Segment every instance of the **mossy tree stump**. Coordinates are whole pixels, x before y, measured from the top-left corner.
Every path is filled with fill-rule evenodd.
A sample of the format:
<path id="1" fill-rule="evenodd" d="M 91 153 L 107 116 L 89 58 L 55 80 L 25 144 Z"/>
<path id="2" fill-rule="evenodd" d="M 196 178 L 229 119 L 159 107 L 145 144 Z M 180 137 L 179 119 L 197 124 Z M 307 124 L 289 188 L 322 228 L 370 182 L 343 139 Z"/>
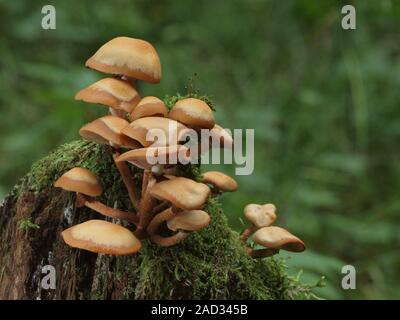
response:
<path id="1" fill-rule="evenodd" d="M 93 218 L 104 219 L 98 214 L 85 208 L 74 209 L 74 195 L 53 187 L 54 181 L 66 171 L 77 166 L 88 168 L 97 175 L 105 190 L 101 200 L 109 206 L 116 206 L 123 210 L 131 209 L 125 188 L 112 160 L 111 153 L 107 147 L 83 141 L 76 141 L 64 145 L 32 166 L 31 170 L 11 192 L 0 207 L 0 299 L 284 299 L 290 297 L 291 280 L 285 273 L 279 260 L 272 258 L 256 261 L 248 257 L 239 240 L 239 235 L 228 227 L 226 218 L 218 204 L 218 198 L 210 199 L 206 209 L 212 220 L 211 225 L 200 232 L 191 235 L 180 244 L 169 248 L 158 247 L 145 239 L 141 253 L 123 257 L 113 257 L 70 248 L 63 241 L 60 235 L 61 231 L 70 226 Z M 56 289 L 44 290 L 41 285 L 43 265 L 53 265 L 56 271 Z M 19 228 L 19 222 L 28 219 L 40 228 Z M 139 183 L 140 171 L 136 175 Z"/>

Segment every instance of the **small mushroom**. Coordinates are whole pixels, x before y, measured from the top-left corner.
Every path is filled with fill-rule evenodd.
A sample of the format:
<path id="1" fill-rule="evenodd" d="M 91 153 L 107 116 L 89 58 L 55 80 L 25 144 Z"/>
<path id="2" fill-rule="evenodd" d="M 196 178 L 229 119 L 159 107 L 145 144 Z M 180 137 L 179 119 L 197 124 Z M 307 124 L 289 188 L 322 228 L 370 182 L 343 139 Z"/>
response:
<path id="1" fill-rule="evenodd" d="M 203 207 L 209 197 L 210 191 L 209 187 L 203 183 L 199 183 L 184 177 L 177 177 L 170 180 L 164 180 L 154 185 L 150 190 L 150 195 L 157 199 L 170 202 L 171 206 L 155 216 L 147 227 L 147 231 L 152 241 L 163 246 L 168 246 L 176 244 L 184 238 L 185 231 L 178 231 L 178 233 L 172 236 L 164 237 L 156 234 L 158 231 L 162 223 L 173 218 L 183 210 L 188 211 L 197 210 Z"/>
<path id="2" fill-rule="evenodd" d="M 190 179 L 182 177 L 178 177 L 170 180 L 166 180 L 156 183 L 149 193 L 154 197 L 160 200 L 166 200 L 172 203 L 176 207 L 185 210 L 192 210 L 201 209 L 207 201 L 210 193 L 210 188 L 206 184 L 202 183 L 196 182 Z"/>
<path id="3" fill-rule="evenodd" d="M 251 222 L 251 226 L 242 232 L 241 237 L 243 241 L 246 241 L 250 235 L 258 229 L 264 227 L 270 226 L 277 218 L 276 213 L 276 207 L 272 204 L 266 204 L 262 205 L 256 204 L 248 204 L 244 209 L 244 214 L 247 220 Z"/>
<path id="4" fill-rule="evenodd" d="M 139 168 L 149 170 L 153 167 L 159 165 L 173 164 L 177 164 L 179 159 L 183 157 L 186 159 L 190 159 L 188 153 L 189 149 L 183 145 L 175 145 L 173 146 L 151 147 L 146 148 L 142 148 L 131 150 L 120 155 L 116 160 L 118 162 L 127 161 Z"/>
<path id="5" fill-rule="evenodd" d="M 281 249 L 288 251 L 295 252 L 301 252 L 305 250 L 305 246 L 303 241 L 298 238 L 285 229 L 280 227 L 274 226 L 267 226 L 269 227 L 264 227 L 255 232 L 253 236 L 253 240 L 254 242 L 267 248 L 271 252 L 277 253 Z M 250 256 L 255 257 L 263 257 L 259 254 L 269 251 L 264 249 L 259 249 L 265 251 L 253 250 L 249 250 Z"/>
<path id="6" fill-rule="evenodd" d="M 237 183 L 234 179 L 227 175 L 221 172 L 215 171 L 210 171 L 203 174 L 202 182 L 207 184 L 211 184 L 213 186 L 212 191 L 214 193 L 231 192 L 235 192 L 237 189 Z"/>
<path id="7" fill-rule="evenodd" d="M 102 215 L 114 218 L 122 219 L 135 224 L 137 223 L 137 217 L 133 214 L 109 207 L 98 201 L 93 200 L 91 197 L 99 196 L 102 192 L 102 188 L 95 175 L 90 171 L 83 168 L 75 167 L 62 175 L 53 185 L 68 191 L 76 192 L 77 196 L 76 202 L 78 207 L 85 206 L 102 214 Z"/>
<path id="8" fill-rule="evenodd" d="M 209 129 L 214 128 L 215 122 L 212 109 L 208 105 L 208 104 L 201 100 L 193 98 L 185 98 L 177 101 L 169 113 L 169 118 L 176 120 L 182 123 L 191 128 L 198 129 Z"/>
<path id="9" fill-rule="evenodd" d="M 192 210 L 188 211 L 182 211 L 178 213 L 173 217 L 167 221 L 167 225 L 170 230 L 175 231 L 179 230 L 192 232 L 201 230 L 209 225 L 211 220 L 209 215 L 205 211 L 199 210 Z"/>
<path id="10" fill-rule="evenodd" d="M 84 139 L 95 142 L 101 144 L 107 144 L 117 148 L 122 146 L 134 149 L 139 147 L 138 143 L 129 139 L 123 135 L 121 133 L 124 128 L 130 124 L 127 121 L 117 116 L 108 115 L 97 119 L 85 125 L 80 129 L 79 133 Z"/>
<path id="11" fill-rule="evenodd" d="M 89 103 L 95 103 L 109 107 L 111 114 L 123 117 L 125 113 L 130 113 L 140 101 L 140 96 L 134 87 L 127 82 L 116 78 L 104 78 L 81 90 L 75 95 L 75 100 L 82 100 Z"/>
<path id="12" fill-rule="evenodd" d="M 142 146 L 147 147 L 151 145 L 154 146 L 176 145 L 180 140 L 188 129 L 187 127 L 177 121 L 162 117 L 143 117 L 145 118 L 140 118 L 132 122 L 122 130 L 122 134 L 140 143 Z M 154 132 L 155 138 L 163 138 L 160 140 L 155 141 L 153 140 L 148 140 L 148 136 L 149 132 Z M 158 134 L 162 135 L 162 137 L 159 137 Z"/>
<path id="13" fill-rule="evenodd" d="M 63 231 L 62 236 L 64 240 L 69 246 L 93 252 L 114 255 L 128 255 L 139 251 L 141 247 L 141 242 L 127 229 L 121 226 L 102 220 L 89 220 L 89 221 L 76 225 Z"/>
<path id="14" fill-rule="evenodd" d="M 159 57 L 154 47 L 146 41 L 127 37 L 118 37 L 111 40 L 99 48 L 93 56 L 87 60 L 85 65 L 90 68 L 108 74 L 114 74 L 145 81 L 152 83 L 159 83 L 161 76 L 161 66 Z"/>
<path id="15" fill-rule="evenodd" d="M 153 116 L 162 117 L 166 117 L 168 113 L 168 110 L 163 101 L 156 97 L 152 96 L 147 96 L 140 100 L 140 101 L 137 105 L 133 110 L 130 117 L 132 121 L 136 120 L 140 118 Z"/>

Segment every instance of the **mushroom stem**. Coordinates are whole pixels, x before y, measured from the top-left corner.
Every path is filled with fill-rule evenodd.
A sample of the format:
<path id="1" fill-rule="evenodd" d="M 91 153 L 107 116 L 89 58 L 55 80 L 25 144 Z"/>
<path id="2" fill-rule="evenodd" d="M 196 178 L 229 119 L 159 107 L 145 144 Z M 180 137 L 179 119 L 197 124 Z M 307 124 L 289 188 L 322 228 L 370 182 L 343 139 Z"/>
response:
<path id="1" fill-rule="evenodd" d="M 173 211 L 172 207 L 169 208 L 156 215 L 151 221 L 147 227 L 147 231 L 150 236 L 154 235 L 158 230 L 160 226 L 163 222 L 168 220 L 174 217 L 175 215 L 174 211 Z"/>
<path id="2" fill-rule="evenodd" d="M 245 242 L 249 237 L 249 236 L 257 230 L 257 227 L 255 225 L 251 225 L 251 226 L 247 228 L 241 233 L 240 237 L 243 242 Z"/>
<path id="3" fill-rule="evenodd" d="M 170 203 L 167 201 L 162 201 L 162 202 L 158 204 L 158 205 L 154 207 L 152 211 L 152 215 L 158 214 L 159 213 L 170 207 Z"/>
<path id="4" fill-rule="evenodd" d="M 259 258 L 263 258 L 272 256 L 278 253 L 279 253 L 279 249 L 267 248 L 263 249 L 259 249 L 255 250 L 250 248 L 246 248 L 248 253 L 251 257 L 255 259 Z"/>
<path id="5" fill-rule="evenodd" d="M 155 205 L 156 201 L 150 194 L 149 189 L 155 184 L 156 180 L 148 170 L 145 170 L 143 177 L 142 186 L 142 196 L 140 201 L 139 212 L 139 223 L 135 232 L 135 235 L 139 238 L 143 238 L 146 228 L 152 218 L 153 214 L 152 215 L 152 210 Z M 144 194 L 143 192 L 144 189 Z"/>
<path id="6" fill-rule="evenodd" d="M 138 223 L 138 219 L 137 216 L 131 213 L 123 211 L 113 208 L 111 208 L 98 201 L 90 200 L 83 195 L 84 194 L 77 193 L 77 197 L 76 199 L 77 205 L 78 207 L 85 206 L 105 216 L 106 216 L 119 219 L 124 220 L 136 225 Z"/>
<path id="7" fill-rule="evenodd" d="M 163 237 L 159 235 L 153 235 L 150 237 L 151 241 L 160 246 L 167 247 L 172 246 L 180 242 L 185 239 L 188 235 L 188 233 L 181 231 L 179 231 L 179 232 L 169 237 Z"/>
<path id="8" fill-rule="evenodd" d="M 136 211 L 138 211 L 139 207 L 139 200 L 140 196 L 138 193 L 137 188 L 135 188 L 131 174 L 129 168 L 125 162 L 116 162 L 115 159 L 120 155 L 119 152 L 115 152 L 113 155 L 114 162 L 122 178 L 126 188 L 131 202 Z"/>

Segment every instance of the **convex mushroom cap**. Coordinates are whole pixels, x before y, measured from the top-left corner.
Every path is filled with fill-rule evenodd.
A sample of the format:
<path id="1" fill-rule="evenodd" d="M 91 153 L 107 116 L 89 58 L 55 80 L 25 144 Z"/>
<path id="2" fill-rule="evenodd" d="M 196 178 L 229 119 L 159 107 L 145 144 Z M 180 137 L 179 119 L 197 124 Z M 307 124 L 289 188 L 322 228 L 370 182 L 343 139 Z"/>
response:
<path id="1" fill-rule="evenodd" d="M 183 211 L 178 213 L 171 219 L 167 221 L 167 225 L 170 230 L 175 231 L 181 230 L 186 231 L 198 231 L 206 227 L 210 224 L 210 218 L 208 214 L 204 211 L 200 210 L 191 210 L 189 211 Z"/>
<path id="2" fill-rule="evenodd" d="M 175 207 L 186 210 L 190 210 L 201 209 L 206 202 L 210 194 L 210 188 L 205 184 L 196 182 L 190 179 L 182 177 L 178 177 L 170 180 L 165 180 L 155 184 L 150 190 L 150 194 L 154 197 L 161 200 L 165 200 L 171 202 Z"/>
<path id="3" fill-rule="evenodd" d="M 117 110 L 121 110 L 127 112 L 131 112 L 140 101 L 140 97 L 136 89 L 127 82 L 116 78 L 104 78 L 81 90 L 75 95 L 75 100 L 82 100 L 86 102 L 100 104 Z"/>
<path id="4" fill-rule="evenodd" d="M 204 101 L 194 98 L 185 98 L 177 101 L 169 113 L 169 118 L 176 120 L 184 124 L 189 127 L 203 129 L 209 129 L 214 128 L 215 122 L 212 109 Z"/>
<path id="5" fill-rule="evenodd" d="M 87 169 L 83 168 L 75 167 L 63 174 L 54 184 L 54 186 L 69 191 L 81 193 L 85 195 L 94 197 L 102 194 L 102 188 L 96 177 L 92 172 Z"/>
<path id="6" fill-rule="evenodd" d="M 95 142 L 101 144 L 107 144 L 111 143 L 119 146 L 125 146 L 131 148 L 136 148 L 139 146 L 136 142 L 121 134 L 122 130 L 130 124 L 126 120 L 116 116 L 108 115 L 97 119 L 85 125 L 80 129 L 79 133 L 84 139 Z"/>
<path id="7" fill-rule="evenodd" d="M 178 143 L 183 137 L 188 128 L 182 124 L 174 120 L 162 117 L 145 117 L 133 121 L 122 130 L 122 134 L 138 142 L 145 147 L 154 146 L 177 145 Z"/>
<path id="8" fill-rule="evenodd" d="M 258 228 L 266 227 L 271 225 L 277 218 L 276 213 L 276 207 L 272 204 L 266 204 L 262 205 L 256 204 L 248 204 L 244 209 L 245 216 L 252 224 Z"/>
<path id="9" fill-rule="evenodd" d="M 69 246 L 86 250 L 97 253 L 116 255 L 126 255 L 134 253 L 140 250 L 141 246 L 141 242 L 134 236 L 134 234 L 124 227 L 102 220 L 89 220 L 89 221 L 76 225 L 63 231 L 62 236 L 64 240 Z"/>
<path id="10" fill-rule="evenodd" d="M 141 148 L 129 151 L 122 154 L 117 158 L 116 157 L 116 162 L 127 161 L 138 167 L 142 169 L 150 169 L 152 166 L 160 164 L 162 165 L 169 164 L 177 164 L 181 160 L 185 159 L 185 161 L 189 162 L 190 158 L 188 154 L 189 150 L 186 146 L 180 145 L 175 145 L 173 146 L 151 147 L 145 148 Z"/>
<path id="11" fill-rule="evenodd" d="M 127 77 L 146 81 L 152 83 L 158 83 L 161 78 L 161 66 L 159 57 L 154 47 L 146 41 L 138 39 L 126 37 L 118 37 L 111 40 L 99 48 L 93 56 L 87 60 L 85 65 L 90 68 L 104 73 L 121 75 Z"/>
<path id="12" fill-rule="evenodd" d="M 213 185 L 217 190 L 218 191 L 229 192 L 233 192 L 237 190 L 237 183 L 234 179 L 227 175 L 221 172 L 215 171 L 210 171 L 205 173 L 204 172 L 202 182 L 205 183 Z"/>
<path id="13" fill-rule="evenodd" d="M 305 250 L 304 242 L 297 237 L 292 234 L 288 231 L 280 227 L 272 226 L 264 227 L 255 232 L 253 236 L 253 241 L 258 244 L 268 248 L 277 249 L 283 249 L 288 251 L 297 252 L 301 252 Z"/>
<path id="14" fill-rule="evenodd" d="M 137 119 L 151 116 L 166 117 L 168 113 L 168 110 L 166 106 L 163 101 L 156 97 L 152 96 L 147 96 L 140 100 L 140 101 L 133 110 L 131 114 L 131 121 L 137 120 Z"/>

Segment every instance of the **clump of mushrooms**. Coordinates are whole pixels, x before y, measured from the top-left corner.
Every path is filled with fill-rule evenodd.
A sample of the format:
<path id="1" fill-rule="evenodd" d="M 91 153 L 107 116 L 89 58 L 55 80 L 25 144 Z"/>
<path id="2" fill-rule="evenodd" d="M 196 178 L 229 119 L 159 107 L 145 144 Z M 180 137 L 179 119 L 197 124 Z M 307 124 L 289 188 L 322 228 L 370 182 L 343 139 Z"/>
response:
<path id="1" fill-rule="evenodd" d="M 132 213 L 109 207 L 96 199 L 104 191 L 95 174 L 85 168 L 73 167 L 55 181 L 54 186 L 76 194 L 76 207 L 87 207 L 106 217 L 126 221 L 126 227 L 103 220 L 90 220 L 71 227 L 62 232 L 63 239 L 71 247 L 98 253 L 117 255 L 131 254 L 139 251 L 143 240 L 147 238 L 156 245 L 168 247 L 179 243 L 192 233 L 205 229 L 212 221 L 205 208 L 209 199 L 225 192 L 235 192 L 239 186 L 235 180 L 221 172 L 213 171 L 205 172 L 200 179 L 195 180 L 179 175 L 178 166 L 186 164 L 210 148 L 216 141 L 221 148 L 233 148 L 233 140 L 229 133 L 215 122 L 212 107 L 205 101 L 191 96 L 179 98 L 169 111 L 164 101 L 154 96 L 141 97 L 137 87 L 137 80 L 155 84 L 161 81 L 161 63 L 155 48 L 149 43 L 143 40 L 125 37 L 116 37 L 100 47 L 94 55 L 86 61 L 86 67 L 109 75 L 76 93 L 75 99 L 108 107 L 109 113 L 83 126 L 79 132 L 83 139 L 108 146 L 121 177 L 132 205 Z M 304 249 L 304 243 L 283 229 L 269 226 L 275 219 L 275 208 L 271 205 L 248 205 L 244 211 L 252 225 L 242 233 L 242 238 L 250 257 L 261 257 L 275 254 L 281 249 L 300 251 Z M 210 130 L 209 138 L 204 141 L 197 135 L 195 152 L 182 143 L 190 137 L 190 131 L 197 133 L 204 129 Z M 266 249 L 254 250 L 246 244 L 248 237 L 255 232 L 253 241 L 266 247 Z M 141 178 L 141 189 L 134 182 L 134 178 Z M 131 165 L 135 167 L 137 173 L 133 177 Z"/>
<path id="2" fill-rule="evenodd" d="M 305 250 L 304 242 L 283 228 L 272 225 L 277 218 L 275 205 L 269 203 L 264 205 L 254 204 L 248 204 L 244 209 L 244 216 L 252 224 L 241 233 L 241 238 L 249 255 L 254 258 L 259 258 L 268 257 L 279 253 L 280 249 L 293 252 L 301 252 Z M 247 239 L 253 234 L 252 239 L 254 243 L 265 247 L 265 249 L 254 249 L 247 245 Z"/>

